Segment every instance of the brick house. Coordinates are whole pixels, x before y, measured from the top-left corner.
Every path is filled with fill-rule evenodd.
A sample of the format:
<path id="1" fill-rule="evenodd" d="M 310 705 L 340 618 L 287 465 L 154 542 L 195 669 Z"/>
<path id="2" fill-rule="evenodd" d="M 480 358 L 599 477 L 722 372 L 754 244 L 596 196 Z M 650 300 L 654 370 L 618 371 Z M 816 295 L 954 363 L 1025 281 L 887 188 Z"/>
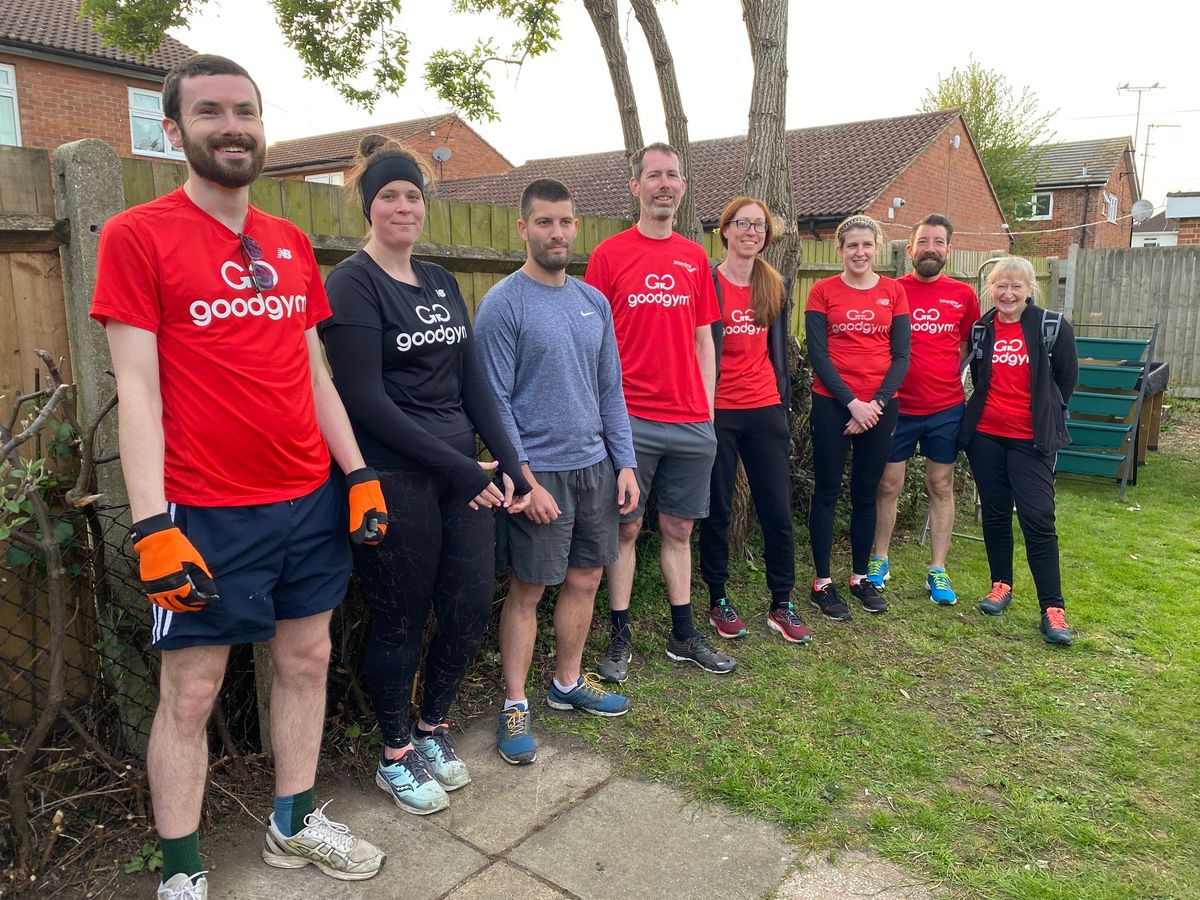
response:
<path id="1" fill-rule="evenodd" d="M 278 142 L 269 147 L 265 174 L 342 185 L 344 173 L 350 168 L 362 138 L 372 132 L 396 139 L 425 163 L 437 182 L 450 179 L 500 174 L 513 169 L 512 164 L 456 114 L 442 115 Z"/>
<path id="2" fill-rule="evenodd" d="M 946 214 L 956 226 L 954 245 L 963 250 L 985 250 L 1006 247 L 1005 220 L 959 111 L 952 110 L 787 131 L 786 140 L 796 196 L 796 215 L 803 234 L 828 240 L 839 222 L 850 214 L 866 213 L 883 223 L 888 239 L 906 239 L 912 224 L 930 212 Z M 440 194 L 456 199 L 516 207 L 523 187 L 536 178 L 549 177 L 563 181 L 572 191 L 580 214 L 622 218 L 629 216 L 628 172 L 623 151 L 534 160 L 501 175 L 447 181 Z M 714 227 L 724 203 L 738 191 L 746 144 L 744 136 L 692 142 L 692 172 L 688 187 L 694 191 L 699 218 L 707 230 Z"/>
<path id="3" fill-rule="evenodd" d="M 1167 194 L 1165 216 L 1178 221 L 1178 245 L 1200 244 L 1200 190 L 1189 192 L 1172 192 Z"/>
<path id="4" fill-rule="evenodd" d="M 1065 257 L 1072 243 L 1088 248 L 1128 248 L 1133 234 L 1132 204 L 1141 197 L 1130 139 L 1123 137 L 1046 145 L 1038 170 L 1035 190 L 1030 203 L 1030 216 L 1021 220 L 1014 231 L 1044 231 L 1032 239 L 1038 255 Z"/>
<path id="5" fill-rule="evenodd" d="M 0 144 L 50 149 L 81 138 L 96 138 L 107 143 L 121 157 L 141 156 L 182 160 L 182 153 L 170 147 L 163 132 L 160 93 L 166 71 L 196 52 L 173 38 L 165 37 L 158 50 L 144 60 L 101 44 L 98 36 L 86 20 L 78 20 L 79 0 L 23 0 L 0 3 Z"/>
<path id="6" fill-rule="evenodd" d="M 1169 219 L 1165 210 L 1140 223 L 1135 223 L 1131 241 L 1131 247 L 1143 247 L 1174 246 L 1178 244 L 1179 223 L 1173 219 Z"/>

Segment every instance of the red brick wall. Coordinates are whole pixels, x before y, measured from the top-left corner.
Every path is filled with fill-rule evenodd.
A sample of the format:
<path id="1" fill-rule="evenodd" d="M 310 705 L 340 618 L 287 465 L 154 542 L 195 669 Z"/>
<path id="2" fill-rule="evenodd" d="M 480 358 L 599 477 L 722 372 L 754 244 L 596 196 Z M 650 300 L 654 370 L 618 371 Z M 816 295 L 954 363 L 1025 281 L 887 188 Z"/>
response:
<path id="1" fill-rule="evenodd" d="M 1179 220 L 1178 245 L 1193 244 L 1200 244 L 1200 218 L 1185 218 Z"/>
<path id="2" fill-rule="evenodd" d="M 1007 239 L 1002 233 L 1003 215 L 994 198 L 982 166 L 960 119 L 951 125 L 919 156 L 899 176 L 865 212 L 881 222 L 888 240 L 908 239 L 912 224 L 929 214 L 938 213 L 948 217 L 955 227 L 953 247 L 963 250 L 1007 249 Z M 895 197 L 902 197 L 906 203 L 895 211 L 895 219 L 889 219 L 887 214 Z M 951 149 L 951 139 L 955 134 L 962 135 L 959 149 Z"/>
<path id="3" fill-rule="evenodd" d="M 22 142 L 25 147 L 52 149 L 64 143 L 85 138 L 96 138 L 110 145 L 122 157 L 133 157 L 129 117 L 128 87 L 157 91 L 161 91 L 161 82 L 130 77 L 26 57 L 0 53 L 0 62 L 15 67 Z"/>
<path id="4" fill-rule="evenodd" d="M 1126 248 L 1130 246 L 1133 224 L 1130 215 L 1134 198 L 1131 154 L 1126 153 L 1104 186 L 1052 189 L 1053 197 L 1052 219 L 1021 223 L 1017 231 L 1065 229 L 1035 236 L 1036 255 L 1066 257 L 1070 246 L 1077 243 L 1089 248 Z M 1103 196 L 1104 192 L 1118 196 L 1118 220 L 1115 224 L 1107 222 Z M 1094 222 L 1101 222 L 1083 229 L 1072 226 Z"/>

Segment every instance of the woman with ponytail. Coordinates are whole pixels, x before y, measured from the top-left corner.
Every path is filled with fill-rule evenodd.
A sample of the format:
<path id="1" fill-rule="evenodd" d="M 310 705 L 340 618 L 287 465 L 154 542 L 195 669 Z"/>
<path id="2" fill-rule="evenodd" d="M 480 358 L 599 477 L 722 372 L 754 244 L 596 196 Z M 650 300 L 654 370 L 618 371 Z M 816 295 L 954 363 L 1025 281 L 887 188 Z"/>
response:
<path id="1" fill-rule="evenodd" d="M 405 811 L 424 815 L 447 807 L 449 792 L 471 780 L 451 742 L 446 719 L 467 667 L 477 653 L 491 614 L 494 577 L 494 508 L 518 513 L 527 503 L 530 489 L 499 417 L 496 400 L 477 362 L 471 323 L 455 279 L 444 268 L 412 258 L 424 223 L 426 177 L 419 162 L 396 142 L 375 134 L 365 137 L 346 189 L 359 197 L 370 228 L 364 248 L 338 265 L 326 280 L 334 317 L 323 323 L 321 334 L 334 378 L 366 460 L 377 470 L 395 522 L 377 553 L 357 555 L 355 565 L 371 617 L 363 675 L 384 741 L 375 781 Z M 418 718 L 410 722 L 410 700 L 430 611 L 436 622 L 425 657 Z M 476 462 L 477 432 L 497 462 Z M 492 480 L 498 466 L 502 487 Z"/>
<path id="2" fill-rule="evenodd" d="M 745 624 L 727 595 L 728 561 L 728 531 L 738 460 L 742 461 L 763 533 L 766 579 L 772 598 L 766 624 L 789 642 L 806 643 L 811 634 L 790 602 L 795 576 L 789 469 L 790 431 L 786 413 L 791 399 L 787 355 L 789 306 L 780 274 L 760 254 L 774 236 L 773 217 L 765 201 L 741 195 L 725 205 L 717 228 L 728 255 L 712 271 L 723 318 L 712 325 L 719 363 L 714 422 L 718 445 L 711 476 L 709 517 L 700 524 L 700 568 L 710 593 L 710 620 L 720 636 L 733 639 L 748 633 Z"/>

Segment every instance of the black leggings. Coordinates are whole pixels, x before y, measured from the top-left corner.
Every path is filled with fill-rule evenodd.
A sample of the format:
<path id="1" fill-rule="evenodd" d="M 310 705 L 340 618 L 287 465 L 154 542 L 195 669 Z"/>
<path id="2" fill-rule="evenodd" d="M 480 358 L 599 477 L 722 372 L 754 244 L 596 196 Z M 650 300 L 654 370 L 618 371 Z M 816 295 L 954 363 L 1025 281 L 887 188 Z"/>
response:
<path id="1" fill-rule="evenodd" d="M 876 492 L 889 454 L 898 416 L 898 403 L 894 398 L 886 405 L 875 426 L 862 434 L 850 436 L 843 433 L 851 417 L 848 408 L 832 398 L 813 393 L 810 420 L 812 440 L 814 488 L 809 524 L 812 553 L 818 579 L 829 578 L 835 511 L 848 453 L 853 446 L 850 487 L 851 509 L 850 531 L 853 573 L 865 574 L 873 541 L 876 521 Z"/>
<path id="2" fill-rule="evenodd" d="M 470 510 L 465 499 L 450 496 L 426 469 L 415 468 L 378 470 L 391 521 L 384 541 L 377 547 L 355 547 L 355 561 L 364 598 L 371 609 L 369 638 L 362 673 L 386 746 L 397 748 L 409 741 L 411 688 L 421 657 L 422 641 L 431 609 L 437 621 L 426 653 L 420 715 L 430 725 L 444 722 L 469 664 L 478 651 L 491 615 L 494 575 L 494 519 L 491 509 Z"/>
<path id="3" fill-rule="evenodd" d="M 788 461 L 790 440 L 788 424 L 781 405 L 752 409 L 715 411 L 717 449 L 710 480 L 710 515 L 700 523 L 700 561 L 702 577 L 715 597 L 723 593 L 728 576 L 728 531 L 739 455 L 745 468 L 752 498 L 763 532 L 766 580 L 774 601 L 788 601 L 795 582 L 795 569 Z"/>
<path id="4" fill-rule="evenodd" d="M 1027 561 L 1033 577 L 1040 608 L 1063 607 L 1058 542 L 1055 524 L 1054 456 L 1038 452 L 1030 440 L 999 437 L 975 432 L 965 448 L 981 502 L 982 528 L 992 581 L 1013 585 L 1013 551 L 1012 511 L 1015 503 L 1018 520 L 1025 539 Z"/>

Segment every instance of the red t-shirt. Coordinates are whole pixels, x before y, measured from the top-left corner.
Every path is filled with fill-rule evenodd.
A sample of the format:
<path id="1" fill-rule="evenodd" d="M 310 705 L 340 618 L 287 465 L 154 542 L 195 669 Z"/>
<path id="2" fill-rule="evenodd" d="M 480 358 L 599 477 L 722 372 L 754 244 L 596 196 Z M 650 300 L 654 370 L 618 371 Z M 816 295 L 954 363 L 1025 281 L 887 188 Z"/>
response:
<path id="1" fill-rule="evenodd" d="M 709 405 L 695 351 L 696 329 L 720 318 L 707 257 L 701 246 L 673 232 L 665 239 L 646 238 L 635 226 L 604 241 L 591 253 L 584 280 L 601 291 L 612 306 L 615 333 L 622 366 L 624 395 L 629 414 L 658 422 L 694 422 L 710 420 Z"/>
<path id="2" fill-rule="evenodd" d="M 970 340 L 971 327 L 979 317 L 980 307 L 974 290 L 963 282 L 941 275 L 934 282 L 922 282 L 909 273 L 897 280 L 904 288 L 910 311 L 911 365 L 898 393 L 900 412 L 907 415 L 932 415 L 964 402 L 965 398 L 961 378 L 960 346 Z"/>
<path id="3" fill-rule="evenodd" d="M 719 409 L 754 409 L 781 403 L 775 371 L 768 354 L 767 341 L 768 328 L 755 326 L 751 287 L 732 284 L 718 269 L 721 286 L 723 326 L 723 338 L 719 377 L 714 406 Z"/>
<path id="4" fill-rule="evenodd" d="M 154 201 L 117 214 L 102 226 L 92 316 L 103 324 L 112 319 L 156 333 L 165 446 L 164 483 L 167 501 L 200 506 L 254 505 L 298 498 L 318 488 L 329 476 L 329 453 L 317 424 L 305 332 L 331 313 L 312 249 L 304 233 L 293 224 L 250 207 L 244 229 L 263 249 L 263 263 L 276 274 L 277 284 L 259 296 L 249 279 L 238 235 L 199 208 L 180 188 Z"/>
<path id="5" fill-rule="evenodd" d="M 1020 322 L 1005 323 L 996 318 L 990 377 L 984 406 L 976 430 L 995 436 L 1026 439 L 1033 439 L 1030 358 Z"/>
<path id="6" fill-rule="evenodd" d="M 839 274 L 816 282 L 810 291 L 806 311 L 822 313 L 826 316 L 829 354 L 835 369 L 857 399 L 870 402 L 880 386 L 892 361 L 890 335 L 893 317 L 908 314 L 909 310 L 904 289 L 896 280 L 881 276 L 877 285 L 870 289 L 860 289 L 848 286 Z M 832 393 L 814 374 L 813 392 L 832 398 Z"/>

